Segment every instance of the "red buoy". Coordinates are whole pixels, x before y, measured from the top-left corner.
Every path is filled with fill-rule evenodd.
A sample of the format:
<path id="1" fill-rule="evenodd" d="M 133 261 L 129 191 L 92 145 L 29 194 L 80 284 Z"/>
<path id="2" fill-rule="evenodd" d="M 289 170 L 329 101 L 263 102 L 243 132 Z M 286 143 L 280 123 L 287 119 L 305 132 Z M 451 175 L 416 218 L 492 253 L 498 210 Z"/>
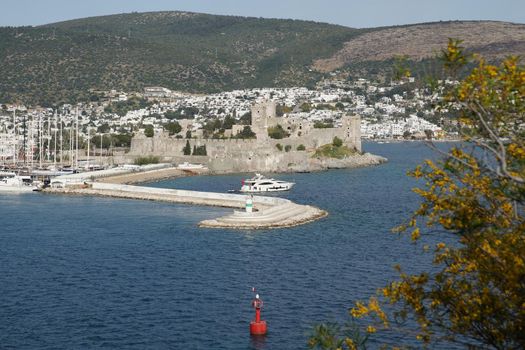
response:
<path id="1" fill-rule="evenodd" d="M 267 332 L 267 326 L 266 321 L 262 320 L 261 319 L 261 309 L 263 305 L 263 301 L 260 299 L 258 294 L 256 294 L 255 298 L 252 302 L 252 305 L 255 309 L 255 319 L 250 322 L 250 334 L 253 335 L 265 335 Z"/>

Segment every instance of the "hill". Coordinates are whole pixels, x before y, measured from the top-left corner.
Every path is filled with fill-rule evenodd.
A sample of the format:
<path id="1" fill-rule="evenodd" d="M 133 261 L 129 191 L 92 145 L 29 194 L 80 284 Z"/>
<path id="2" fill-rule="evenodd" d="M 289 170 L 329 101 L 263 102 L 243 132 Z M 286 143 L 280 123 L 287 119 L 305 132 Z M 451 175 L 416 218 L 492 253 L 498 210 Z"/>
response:
<path id="1" fill-rule="evenodd" d="M 0 101 L 47 105 L 89 99 L 92 91 L 114 89 L 128 91 L 141 91 L 144 86 L 160 85 L 175 90 L 195 92 L 209 92 L 230 89 L 271 86 L 281 87 L 313 84 L 330 71 L 340 69 L 365 74 L 387 75 L 391 70 L 391 59 L 395 54 L 408 53 L 415 62 L 426 56 L 443 42 L 443 27 L 448 28 L 447 36 L 464 37 L 466 28 L 457 25 L 466 25 L 476 48 L 484 52 L 502 52 L 525 53 L 525 26 L 494 22 L 451 22 L 387 28 L 355 29 L 335 25 L 305 21 L 210 15 L 184 12 L 153 12 L 124 14 L 80 19 L 56 23 L 38 27 L 0 27 Z M 482 46 L 488 32 L 492 39 Z M 433 47 L 427 45 L 434 36 Z"/>
<path id="2" fill-rule="evenodd" d="M 501 59 L 509 55 L 523 55 L 525 51 L 525 25 L 501 22 L 483 21 L 457 21 L 453 22 L 442 22 L 383 28 L 379 28 L 375 30 L 358 36 L 344 43 L 343 48 L 337 52 L 332 57 L 315 60 L 313 67 L 319 72 L 329 72 L 355 63 L 364 62 L 384 61 L 396 56 L 405 56 L 412 61 L 419 61 L 433 57 L 446 46 L 449 38 L 459 38 L 463 41 L 462 45 L 470 51 L 482 54 L 486 59 L 493 60 Z"/>

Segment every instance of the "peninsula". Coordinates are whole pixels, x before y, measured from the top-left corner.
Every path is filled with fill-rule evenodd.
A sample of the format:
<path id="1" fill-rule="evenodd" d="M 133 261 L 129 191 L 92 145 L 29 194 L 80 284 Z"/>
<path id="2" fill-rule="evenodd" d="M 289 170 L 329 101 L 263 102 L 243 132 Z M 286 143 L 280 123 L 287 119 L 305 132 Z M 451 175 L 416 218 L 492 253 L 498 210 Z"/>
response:
<path id="1" fill-rule="evenodd" d="M 251 106 L 251 125 L 233 125 L 228 138 L 203 138 L 202 128 L 200 133 L 191 133 L 195 128 L 193 120 L 183 120 L 179 134 L 170 136 L 168 132 L 159 132 L 148 138 L 143 132 L 132 138 L 130 151 L 119 160 L 122 163 L 131 163 L 144 156 L 161 158 L 163 162 L 179 163 L 188 162 L 197 162 L 205 165 L 214 173 L 261 172 L 300 172 L 322 170 L 333 168 L 355 167 L 379 164 L 387 160 L 382 157 L 361 153 L 361 144 L 360 117 L 356 115 L 351 116 L 347 115 L 342 116 L 338 127 L 332 125 L 317 129 L 314 122 L 298 117 L 278 117 L 275 101 L 261 101 Z M 191 154 L 191 150 L 203 150 L 197 156 L 195 151 Z M 180 135 L 191 135 L 191 138 L 184 138 Z M 237 136 L 243 134 L 243 139 Z"/>

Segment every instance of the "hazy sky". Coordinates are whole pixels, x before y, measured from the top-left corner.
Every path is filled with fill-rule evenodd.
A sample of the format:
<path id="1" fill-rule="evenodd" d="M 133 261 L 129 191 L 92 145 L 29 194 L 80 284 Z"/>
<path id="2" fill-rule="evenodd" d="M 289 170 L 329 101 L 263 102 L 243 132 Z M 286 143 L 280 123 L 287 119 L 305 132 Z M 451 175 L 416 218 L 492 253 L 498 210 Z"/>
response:
<path id="1" fill-rule="evenodd" d="M 39 25 L 63 20 L 119 13 L 170 10 L 178 10 L 216 14 L 249 16 L 273 18 L 288 18 L 310 20 L 339 24 L 351 27 L 371 27 L 445 20 L 496 20 L 520 23 L 525 23 L 525 0 L 355 0 L 182 0 L 0 0 L 0 26 Z"/>

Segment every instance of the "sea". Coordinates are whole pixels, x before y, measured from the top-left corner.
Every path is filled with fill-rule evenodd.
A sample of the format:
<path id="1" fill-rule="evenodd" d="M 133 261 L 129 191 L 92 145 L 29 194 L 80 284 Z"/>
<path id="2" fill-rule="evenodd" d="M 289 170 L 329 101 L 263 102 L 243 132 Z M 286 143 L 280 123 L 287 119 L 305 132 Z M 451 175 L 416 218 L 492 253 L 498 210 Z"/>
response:
<path id="1" fill-rule="evenodd" d="M 455 241 L 454 237 L 445 233 L 430 232 L 424 235 L 421 243 L 413 244 L 408 236 L 392 233 L 392 228 L 409 218 L 420 201 L 411 189 L 421 184 L 405 174 L 426 158 L 435 159 L 440 156 L 422 142 L 411 142 L 379 144 L 369 142 L 363 145 L 365 151 L 387 157 L 388 163 L 371 167 L 307 173 L 268 174 L 297 183 L 291 192 L 277 194 L 299 203 L 315 205 L 329 212 L 328 217 L 312 223 L 286 229 L 256 230 L 207 229 L 196 226 L 200 221 L 228 214 L 232 209 L 156 202 L 83 196 L 65 196 L 42 193 L 0 196 L 0 349 L 306 349 L 308 338 L 316 324 L 331 322 L 344 323 L 349 321 L 348 310 L 356 300 L 365 300 L 399 275 L 393 267 L 398 263 L 407 273 L 432 269 L 431 255 L 424 253 L 421 245 Z M 147 184 L 147 186 L 222 192 L 239 189 L 242 179 L 254 174 L 234 174 L 221 176 L 195 176 Z M 413 333 L 401 327 L 397 331 L 373 335 L 368 342 L 370 350 L 383 344 L 407 343 L 420 348 Z M 254 298 L 253 287 L 264 302 L 262 317 L 268 323 L 268 335 L 261 337 L 249 336 L 249 322 L 255 316 L 250 301 Z M 435 344 L 432 348 L 451 349 L 453 344 Z"/>

